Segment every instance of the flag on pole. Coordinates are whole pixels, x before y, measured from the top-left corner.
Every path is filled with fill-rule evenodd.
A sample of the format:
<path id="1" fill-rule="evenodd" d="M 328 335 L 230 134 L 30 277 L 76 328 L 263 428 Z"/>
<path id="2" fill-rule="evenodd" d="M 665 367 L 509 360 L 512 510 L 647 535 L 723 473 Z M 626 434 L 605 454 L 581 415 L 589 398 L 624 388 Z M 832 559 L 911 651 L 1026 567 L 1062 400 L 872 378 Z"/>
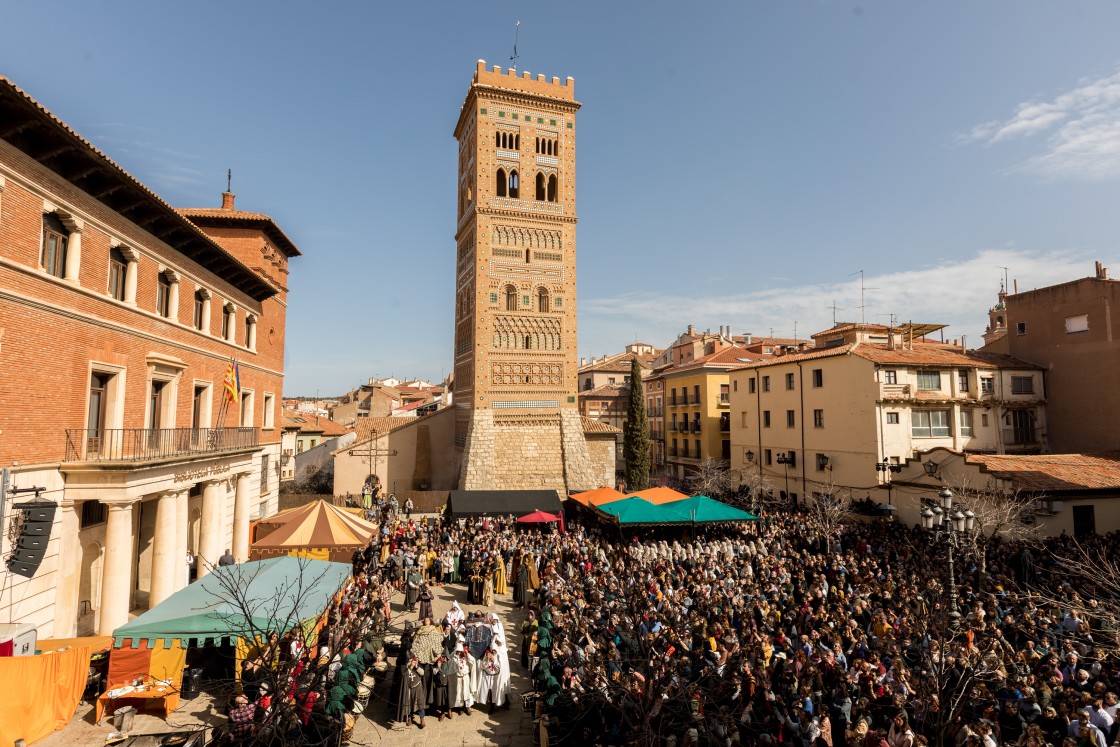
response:
<path id="1" fill-rule="evenodd" d="M 240 387 L 239 368 L 237 362 L 231 358 L 224 380 L 225 398 L 228 402 L 233 403 L 239 402 L 240 396 Z"/>

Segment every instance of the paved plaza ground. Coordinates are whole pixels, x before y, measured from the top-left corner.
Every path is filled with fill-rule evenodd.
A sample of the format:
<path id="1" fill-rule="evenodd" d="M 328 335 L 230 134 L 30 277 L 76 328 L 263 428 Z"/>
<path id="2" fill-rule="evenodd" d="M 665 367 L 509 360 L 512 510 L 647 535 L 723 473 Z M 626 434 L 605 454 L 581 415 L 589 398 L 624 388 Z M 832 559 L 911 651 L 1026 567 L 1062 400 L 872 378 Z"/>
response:
<path id="1" fill-rule="evenodd" d="M 363 718 L 358 720 L 350 743 L 354 745 L 383 745 L 390 747 L 421 744 L 458 747 L 492 746 L 514 747 L 533 744 L 533 714 L 522 711 L 521 694 L 531 689 L 527 674 L 520 666 L 520 626 L 525 617 L 524 611 L 513 608 L 511 594 L 495 595 L 495 606 L 466 605 L 466 587 L 462 584 L 432 587 L 434 613 L 441 618 L 455 599 L 467 613 L 478 609 L 497 612 L 510 636 L 511 698 L 509 710 L 498 709 L 492 716 L 479 712 L 439 722 L 435 716 L 428 716 L 425 729 L 392 722 L 392 710 L 389 705 L 392 670 L 371 697 Z M 180 706 L 166 721 L 159 715 L 139 713 L 135 719 L 131 735 L 155 735 L 182 730 L 223 726 L 227 721 L 209 697 L 204 694 L 192 700 L 183 700 Z M 108 717 L 99 725 L 94 724 L 93 705 L 82 702 L 68 726 L 38 742 L 37 747 L 64 747 L 101 745 L 113 730 Z M 395 632 L 399 633 L 405 620 L 416 620 L 416 613 L 408 614 L 403 608 L 403 595 L 395 594 L 392 605 Z M 138 739 L 132 740 L 132 747 L 158 744 L 158 739 Z"/>

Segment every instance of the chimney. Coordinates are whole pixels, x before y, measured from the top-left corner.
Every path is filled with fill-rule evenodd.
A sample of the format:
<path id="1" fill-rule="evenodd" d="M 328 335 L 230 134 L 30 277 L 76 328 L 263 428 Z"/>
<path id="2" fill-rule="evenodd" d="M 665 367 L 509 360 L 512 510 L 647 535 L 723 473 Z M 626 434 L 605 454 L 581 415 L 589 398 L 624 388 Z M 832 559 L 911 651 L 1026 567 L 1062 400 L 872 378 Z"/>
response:
<path id="1" fill-rule="evenodd" d="M 694 326 L 691 324 L 689 324 L 687 330 L 687 334 L 692 337 L 695 333 Z"/>
<path id="2" fill-rule="evenodd" d="M 752 344 L 752 333 L 748 332 L 744 335 L 745 344 L 749 345 Z"/>
<path id="3" fill-rule="evenodd" d="M 1108 280 L 1108 273 L 1107 268 L 1103 266 L 1101 262 L 1097 261 L 1095 264 L 1095 273 L 1096 279 L 1103 280 Z"/>
<path id="4" fill-rule="evenodd" d="M 226 191 L 222 193 L 222 210 L 234 210 L 234 205 L 235 196 L 232 192 Z"/>
<path id="5" fill-rule="evenodd" d="M 731 325 L 726 325 L 726 335 L 728 339 L 732 339 L 732 329 Z"/>

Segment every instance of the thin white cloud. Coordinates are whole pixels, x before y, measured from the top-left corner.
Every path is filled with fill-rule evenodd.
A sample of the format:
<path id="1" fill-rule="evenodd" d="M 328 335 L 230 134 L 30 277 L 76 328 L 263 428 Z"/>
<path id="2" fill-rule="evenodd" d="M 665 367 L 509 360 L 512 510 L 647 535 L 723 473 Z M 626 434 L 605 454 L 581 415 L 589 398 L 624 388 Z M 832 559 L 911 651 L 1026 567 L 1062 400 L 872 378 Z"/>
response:
<path id="1" fill-rule="evenodd" d="M 581 352 L 587 354 L 616 350 L 621 347 L 618 332 L 633 330 L 644 340 L 660 346 L 666 344 L 692 323 L 699 329 L 731 324 L 735 334 L 749 333 L 793 337 L 795 322 L 798 335 L 803 338 L 832 326 L 832 306 L 834 302 L 845 310 L 836 313 L 839 321 L 860 321 L 860 286 L 857 278 L 840 283 L 778 287 L 740 294 L 673 297 L 662 294 L 631 294 L 608 298 L 592 298 L 581 300 Z M 1091 259 L 1069 252 L 1020 251 L 1005 249 L 987 249 L 966 260 L 945 260 L 925 268 L 866 275 L 866 322 L 888 323 L 892 313 L 896 323 L 914 322 L 947 324 L 946 338 L 966 337 L 969 347 L 980 347 L 989 309 L 995 302 L 1004 271 L 999 268 L 1008 266 L 1021 291 L 1091 275 Z"/>
<path id="2" fill-rule="evenodd" d="M 957 138 L 958 142 L 979 142 L 991 145 L 1048 133 L 1045 144 L 1045 151 L 1029 158 L 1014 169 L 1056 178 L 1103 180 L 1120 177 L 1120 72 L 1093 80 L 1083 80 L 1078 87 L 1049 101 L 1033 100 L 1019 103 L 1013 116 L 1003 121 L 998 120 L 981 123 Z"/>

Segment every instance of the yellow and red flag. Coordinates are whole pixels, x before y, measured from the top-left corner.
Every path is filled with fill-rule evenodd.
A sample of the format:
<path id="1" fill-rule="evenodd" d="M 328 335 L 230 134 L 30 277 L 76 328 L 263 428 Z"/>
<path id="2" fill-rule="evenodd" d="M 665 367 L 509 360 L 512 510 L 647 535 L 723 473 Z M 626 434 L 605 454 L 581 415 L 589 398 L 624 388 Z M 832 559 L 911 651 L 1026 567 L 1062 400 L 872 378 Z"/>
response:
<path id="1" fill-rule="evenodd" d="M 240 385 L 239 368 L 238 364 L 235 360 L 231 359 L 224 380 L 225 397 L 228 402 L 233 403 L 239 402 L 240 396 Z"/>

